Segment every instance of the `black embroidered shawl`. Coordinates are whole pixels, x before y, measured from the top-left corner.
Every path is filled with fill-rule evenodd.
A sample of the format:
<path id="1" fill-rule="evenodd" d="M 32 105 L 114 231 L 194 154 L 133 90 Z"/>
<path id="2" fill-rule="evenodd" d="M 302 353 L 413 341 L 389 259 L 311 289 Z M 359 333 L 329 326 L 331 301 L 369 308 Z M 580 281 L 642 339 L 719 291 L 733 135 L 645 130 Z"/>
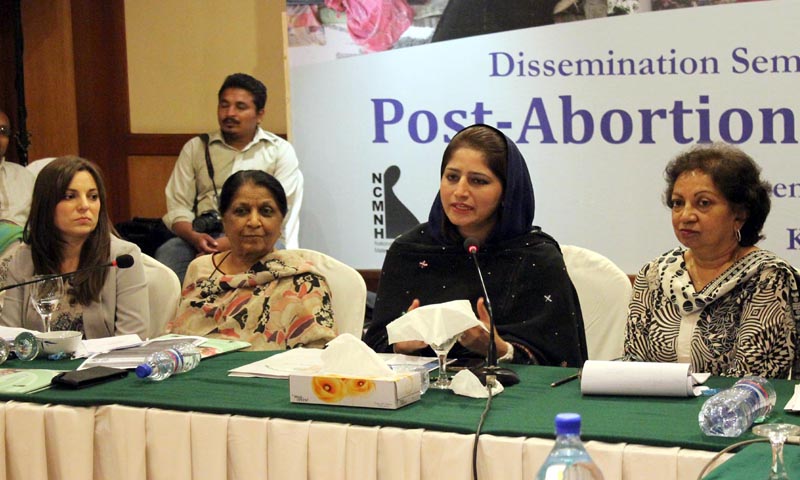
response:
<path id="1" fill-rule="evenodd" d="M 569 277 L 557 242 L 532 224 L 535 211 L 535 200 L 532 184 L 525 160 L 516 145 L 500 131 L 490 127 L 505 138 L 507 147 L 507 171 L 498 221 L 478 254 L 499 334 L 505 340 L 523 347 L 515 349 L 515 362 L 571 366 L 581 366 L 587 357 L 584 327 L 577 295 Z M 384 326 L 404 313 L 416 297 L 423 305 L 467 298 L 473 304 L 483 295 L 477 272 L 470 255 L 463 249 L 463 238 L 450 238 L 443 225 L 447 220 L 437 192 L 427 223 L 418 226 L 397 238 L 388 251 L 384 263 L 372 321 L 364 340 L 377 351 L 391 351 Z M 452 357 L 473 357 L 477 355 L 457 344 L 452 350 Z M 533 354 L 533 358 L 525 354 L 525 348 Z M 423 355 L 433 354 L 428 349 Z"/>
<path id="2" fill-rule="evenodd" d="M 581 366 L 587 357 L 583 321 L 576 292 L 568 276 L 558 244 L 548 235 L 536 228 L 529 233 L 507 241 L 485 245 L 478 254 L 499 335 L 505 340 L 529 349 L 536 358 L 530 359 L 521 352 L 516 352 L 514 362 L 569 366 Z M 406 311 L 414 298 L 419 298 L 422 305 L 468 298 L 475 309 L 475 302 L 483 295 L 477 272 L 470 256 L 461 245 L 441 245 L 430 236 L 427 224 L 423 224 L 397 238 L 386 255 L 371 325 L 364 340 L 378 352 L 389 352 L 392 348 L 387 343 L 386 325 Z M 473 353 L 457 344 L 451 352 L 452 358 L 477 357 Z M 430 349 L 420 354 L 434 356 Z"/>

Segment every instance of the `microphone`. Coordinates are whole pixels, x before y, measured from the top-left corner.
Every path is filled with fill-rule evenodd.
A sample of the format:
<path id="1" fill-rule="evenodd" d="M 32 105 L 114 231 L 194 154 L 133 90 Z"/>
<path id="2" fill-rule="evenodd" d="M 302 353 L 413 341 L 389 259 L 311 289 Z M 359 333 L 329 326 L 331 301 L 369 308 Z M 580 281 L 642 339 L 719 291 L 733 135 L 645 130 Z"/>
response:
<path id="1" fill-rule="evenodd" d="M 479 242 L 475 239 L 470 237 L 465 240 L 464 244 L 464 248 L 472 255 L 478 254 L 479 246 Z M 480 269 L 478 269 L 479 273 L 480 275 Z"/>
<path id="2" fill-rule="evenodd" d="M 495 323 L 493 314 L 491 304 L 477 257 L 480 245 L 480 242 L 476 238 L 468 237 L 464 242 L 464 249 L 472 256 L 480 281 L 490 322 L 489 335 L 489 342 L 486 366 L 472 370 L 475 375 L 486 385 L 488 380 L 493 377 L 500 381 L 503 386 L 509 386 L 516 385 L 520 380 L 518 375 L 512 370 L 505 368 L 498 367 L 497 362 L 497 355 L 495 343 Z"/>
<path id="3" fill-rule="evenodd" d="M 129 268 L 134 264 L 134 260 L 132 256 L 128 254 L 124 254 L 116 257 L 113 261 L 108 264 L 101 266 L 114 266 L 121 269 L 125 269 Z"/>
<path id="4" fill-rule="evenodd" d="M 38 278 L 10 285 L 7 285 L 0 287 L 0 292 L 10 289 L 58 277 L 66 278 L 85 271 L 100 268 L 115 267 L 123 269 L 129 268 L 134 264 L 134 260 L 132 256 L 128 254 L 124 254 L 118 256 L 110 262 L 90 267 L 82 268 L 70 273 L 44 275 Z"/>

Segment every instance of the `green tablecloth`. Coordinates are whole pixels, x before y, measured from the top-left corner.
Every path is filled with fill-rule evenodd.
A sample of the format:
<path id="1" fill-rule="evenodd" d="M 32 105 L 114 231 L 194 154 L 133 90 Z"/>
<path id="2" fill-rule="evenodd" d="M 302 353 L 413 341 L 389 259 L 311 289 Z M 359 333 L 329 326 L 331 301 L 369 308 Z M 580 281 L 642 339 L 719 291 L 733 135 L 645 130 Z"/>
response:
<path id="1" fill-rule="evenodd" d="M 301 420 L 312 420 L 372 426 L 379 425 L 467 433 L 474 432 L 486 401 L 458 396 L 448 391 L 430 390 L 420 401 L 397 410 L 385 410 L 290 403 L 287 380 L 228 377 L 227 370 L 265 358 L 269 354 L 261 352 L 234 352 L 203 360 L 195 370 L 157 383 L 144 382 L 134 376 L 81 390 L 50 389 L 29 395 L 0 395 L 0 399 L 85 406 L 111 404 Z M 514 366 L 521 379 L 520 384 L 509 388 L 495 399 L 483 429 L 484 433 L 497 435 L 553 438 L 553 417 L 560 412 L 579 412 L 583 417 L 583 439 L 660 446 L 674 446 L 715 451 L 742 439 L 753 438 L 749 433 L 736 440 L 704 436 L 698 427 L 697 415 L 706 397 L 680 398 L 581 396 L 579 380 L 551 389 L 550 383 L 577 370 L 554 367 Z M 769 421 L 800 423 L 800 418 L 786 414 L 781 410 L 793 392 L 794 382 L 778 380 L 773 382 L 778 393 L 778 407 Z M 77 368 L 78 361 L 36 361 L 26 364 L 11 360 L 2 366 L 65 369 Z M 707 384 L 713 387 L 728 387 L 736 379 L 712 377 Z"/>
<path id="2" fill-rule="evenodd" d="M 706 480 L 722 479 L 729 480 L 767 480 L 771 463 L 771 446 L 767 443 L 758 443 L 747 446 L 704 478 Z M 790 478 L 800 478 L 800 446 L 792 445 L 785 445 L 784 450 L 784 461 Z"/>

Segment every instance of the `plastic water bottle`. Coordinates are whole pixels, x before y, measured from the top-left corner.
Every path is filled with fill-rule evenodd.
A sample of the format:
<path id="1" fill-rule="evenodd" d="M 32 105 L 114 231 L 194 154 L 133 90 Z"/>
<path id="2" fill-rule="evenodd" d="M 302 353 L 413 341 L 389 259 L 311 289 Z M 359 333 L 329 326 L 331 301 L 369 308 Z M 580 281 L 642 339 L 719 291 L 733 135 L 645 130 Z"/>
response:
<path id="1" fill-rule="evenodd" d="M 737 437 L 749 429 L 754 422 L 761 421 L 770 413 L 776 402 L 776 394 L 772 385 L 765 379 L 761 377 L 749 376 L 739 380 L 733 386 L 714 395 L 705 402 L 698 416 L 700 428 L 708 436 Z"/>
<path id="2" fill-rule="evenodd" d="M 536 480 L 603 480 L 602 473 L 593 461 L 583 445 L 580 436 L 581 416 L 575 413 L 562 413 L 555 416 L 555 428 L 556 438 L 555 445 L 537 474 Z"/>
<path id="3" fill-rule="evenodd" d="M 176 368 L 175 373 L 183 373 L 192 370 L 200 363 L 201 357 L 201 351 L 196 345 L 187 342 L 176 345 L 173 348 L 181 354 L 182 358 L 182 368 Z"/>
<path id="4" fill-rule="evenodd" d="M 4 363 L 8 358 L 12 352 L 16 354 L 17 358 L 23 361 L 29 361 L 34 359 L 39 355 L 41 348 L 41 342 L 30 332 L 21 332 L 11 343 L 0 337 L 0 364 Z"/>
<path id="5" fill-rule="evenodd" d="M 199 364 L 201 357 L 200 350 L 194 345 L 190 343 L 181 343 L 162 351 L 156 352 L 147 357 L 144 363 L 136 367 L 135 372 L 138 377 L 150 381 L 161 381 L 169 377 L 174 374 L 183 373 L 194 368 Z"/>
<path id="6" fill-rule="evenodd" d="M 161 381 L 169 377 L 174 373 L 176 364 L 175 353 L 166 350 L 153 353 L 147 357 L 144 363 L 136 367 L 135 372 L 138 377 L 150 381 Z"/>

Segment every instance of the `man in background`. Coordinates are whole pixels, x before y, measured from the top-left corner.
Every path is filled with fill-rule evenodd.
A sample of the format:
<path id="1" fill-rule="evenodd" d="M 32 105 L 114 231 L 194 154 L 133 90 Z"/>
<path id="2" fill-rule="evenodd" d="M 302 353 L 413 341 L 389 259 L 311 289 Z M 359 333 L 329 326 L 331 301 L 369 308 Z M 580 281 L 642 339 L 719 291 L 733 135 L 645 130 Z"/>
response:
<path id="1" fill-rule="evenodd" d="M 177 237 L 169 240 L 156 251 L 156 258 L 175 271 L 182 282 L 189 264 L 197 255 L 229 250 L 229 243 L 221 230 L 221 215 L 218 211 L 218 196 L 224 182 L 232 173 L 243 170 L 262 170 L 277 178 L 285 190 L 288 203 L 288 212 L 284 220 L 282 242 L 286 248 L 298 248 L 299 215 L 302 199 L 303 178 L 294 149 L 290 143 L 260 127 L 267 98 L 267 90 L 263 83 L 247 74 L 237 73 L 227 76 L 218 93 L 218 131 L 193 138 L 184 145 L 165 190 L 168 211 L 163 218 L 164 223 Z"/>
<path id="2" fill-rule="evenodd" d="M 12 135 L 10 121 L 5 112 L 0 111 L 0 220 L 5 220 L 23 227 L 27 220 L 30 209 L 35 176 L 21 165 L 6 161 L 5 156 L 9 146 Z"/>

